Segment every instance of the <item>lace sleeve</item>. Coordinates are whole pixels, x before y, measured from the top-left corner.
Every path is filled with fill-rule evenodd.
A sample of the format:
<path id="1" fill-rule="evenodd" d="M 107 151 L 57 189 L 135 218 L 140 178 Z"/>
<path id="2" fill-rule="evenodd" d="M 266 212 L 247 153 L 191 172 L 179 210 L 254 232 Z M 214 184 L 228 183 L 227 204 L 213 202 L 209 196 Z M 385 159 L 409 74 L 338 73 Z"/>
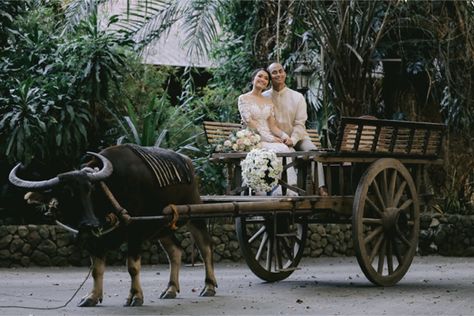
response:
<path id="1" fill-rule="evenodd" d="M 245 101 L 243 97 L 244 96 L 239 96 L 238 101 L 238 107 L 242 122 L 245 126 L 248 126 L 251 118 L 251 114 L 248 102 Z"/>

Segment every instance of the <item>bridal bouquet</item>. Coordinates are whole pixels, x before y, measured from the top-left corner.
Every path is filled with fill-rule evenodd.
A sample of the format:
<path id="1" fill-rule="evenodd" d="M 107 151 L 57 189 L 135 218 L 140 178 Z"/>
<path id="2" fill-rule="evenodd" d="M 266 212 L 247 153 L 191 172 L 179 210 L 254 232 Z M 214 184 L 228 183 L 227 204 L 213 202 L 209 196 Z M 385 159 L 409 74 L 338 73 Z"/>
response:
<path id="1" fill-rule="evenodd" d="M 252 189 L 256 191 L 262 191 L 269 192 L 276 186 L 283 170 L 282 162 L 277 157 L 275 152 L 263 149 L 254 149 L 248 153 L 245 159 L 241 161 L 242 175 L 244 184 L 249 186 Z"/>
<path id="2" fill-rule="evenodd" d="M 221 144 L 217 144 L 215 151 L 218 152 L 233 152 L 231 151 L 240 152 L 245 152 L 250 151 L 255 148 L 260 148 L 260 141 L 261 139 L 259 135 L 249 129 L 244 129 L 233 133 L 229 135 L 228 139 L 227 139 Z"/>

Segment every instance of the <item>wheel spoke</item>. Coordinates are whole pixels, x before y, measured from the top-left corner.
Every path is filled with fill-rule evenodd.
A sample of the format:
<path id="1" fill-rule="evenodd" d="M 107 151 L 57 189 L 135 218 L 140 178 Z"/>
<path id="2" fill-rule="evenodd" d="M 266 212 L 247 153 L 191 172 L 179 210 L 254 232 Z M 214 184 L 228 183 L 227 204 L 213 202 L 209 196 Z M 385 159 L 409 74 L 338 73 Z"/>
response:
<path id="1" fill-rule="evenodd" d="M 391 207 L 395 206 L 394 201 L 395 189 L 397 177 L 397 170 L 393 170 L 389 186 L 388 196 L 388 200 L 387 204 L 390 208 Z"/>
<path id="2" fill-rule="evenodd" d="M 374 260 L 376 255 L 377 255 L 381 245 L 384 240 L 384 236 L 382 235 L 381 235 L 374 246 L 371 253 L 369 258 L 369 262 L 372 264 Z"/>
<path id="3" fill-rule="evenodd" d="M 399 236 L 398 234 L 399 239 L 407 246 L 410 247 L 411 245 L 410 241 L 404 236 L 400 234 Z"/>
<path id="4" fill-rule="evenodd" d="M 257 252 L 255 256 L 255 258 L 258 262 L 259 261 L 262 254 L 265 246 L 267 242 L 268 238 L 268 235 L 266 231 L 263 236 L 262 240 L 260 244 Z"/>
<path id="5" fill-rule="evenodd" d="M 371 199 L 367 196 L 366 200 L 368 203 L 373 209 L 374 210 L 381 216 L 383 216 L 383 213 Z"/>
<path id="6" fill-rule="evenodd" d="M 263 233 L 266 231 L 266 227 L 264 226 L 262 226 L 250 239 L 249 237 L 248 243 L 250 244 Z"/>
<path id="7" fill-rule="evenodd" d="M 286 238 L 284 236 L 281 240 L 280 245 L 281 243 L 282 247 L 286 254 L 288 259 L 291 259 L 293 256 L 292 251 L 290 247 Z"/>
<path id="8" fill-rule="evenodd" d="M 413 204 L 413 200 L 411 199 L 406 200 L 399 208 L 402 211 L 406 210 L 409 206 Z"/>
<path id="9" fill-rule="evenodd" d="M 389 275 L 393 274 L 394 269 L 393 268 L 393 259 L 392 244 L 390 239 L 386 244 L 387 252 L 387 263 L 388 271 Z"/>
<path id="10" fill-rule="evenodd" d="M 395 239 L 391 239 L 392 243 L 393 252 L 394 252 L 398 262 L 400 265 L 403 261 L 403 257 L 398 248 L 398 246 Z"/>
<path id="11" fill-rule="evenodd" d="M 380 226 L 378 227 L 369 233 L 369 234 L 364 240 L 364 244 L 367 244 L 371 242 L 373 238 L 382 233 L 384 227 Z"/>
<path id="12" fill-rule="evenodd" d="M 384 169 L 382 173 L 382 192 L 384 200 L 384 205 L 387 206 L 389 205 L 388 196 L 388 188 L 387 173 L 387 169 Z"/>
<path id="13" fill-rule="evenodd" d="M 283 267 L 282 259 L 282 255 L 280 247 L 280 240 L 279 238 L 275 238 L 274 244 L 275 246 L 274 248 L 276 264 L 275 262 L 275 269 L 281 270 Z"/>
<path id="14" fill-rule="evenodd" d="M 266 267 L 267 271 L 271 271 L 272 262 L 273 258 L 273 242 L 270 237 L 269 239 L 268 237 L 267 246 L 267 252 L 266 263 Z"/>
<path id="15" fill-rule="evenodd" d="M 396 207 L 398 204 L 402 196 L 406 186 L 407 182 L 404 180 L 400 185 L 394 198 L 393 205 L 393 207 Z"/>
<path id="16" fill-rule="evenodd" d="M 386 242 L 384 238 L 383 244 L 381 248 L 381 250 L 379 254 L 378 261 L 378 266 L 377 271 L 381 276 L 383 272 L 384 261 L 385 257 L 385 244 Z"/>
<path id="17" fill-rule="evenodd" d="M 381 193 L 377 182 L 376 179 L 374 179 L 373 184 L 375 191 L 376 194 L 382 206 L 382 209 L 384 209 L 386 208 L 385 203 L 384 201 Z"/>
<path id="18" fill-rule="evenodd" d="M 382 223 L 382 219 L 370 218 L 363 218 L 362 220 L 363 224 L 373 225 L 377 224 L 375 225 L 381 225 Z"/>

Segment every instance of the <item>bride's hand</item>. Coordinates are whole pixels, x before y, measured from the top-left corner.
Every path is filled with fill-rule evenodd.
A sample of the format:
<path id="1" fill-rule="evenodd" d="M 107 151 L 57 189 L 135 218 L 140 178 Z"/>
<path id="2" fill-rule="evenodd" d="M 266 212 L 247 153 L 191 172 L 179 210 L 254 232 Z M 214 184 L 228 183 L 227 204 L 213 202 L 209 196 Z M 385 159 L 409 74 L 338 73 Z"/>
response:
<path id="1" fill-rule="evenodd" d="M 274 142 L 279 143 L 283 143 L 283 140 L 281 138 L 274 136 Z"/>

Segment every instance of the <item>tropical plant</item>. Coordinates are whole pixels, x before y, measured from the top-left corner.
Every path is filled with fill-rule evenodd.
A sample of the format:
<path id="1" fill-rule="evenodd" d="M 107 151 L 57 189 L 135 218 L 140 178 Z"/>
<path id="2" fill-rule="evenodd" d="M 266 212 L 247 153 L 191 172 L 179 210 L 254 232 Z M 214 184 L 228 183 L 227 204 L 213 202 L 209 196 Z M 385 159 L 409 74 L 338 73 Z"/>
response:
<path id="1" fill-rule="evenodd" d="M 130 103 L 128 107 L 128 115 L 124 117 L 124 123 L 121 123 L 121 130 L 125 134 L 118 139 L 117 143 L 130 142 L 145 146 L 154 146 L 168 148 L 175 150 L 179 152 L 185 149 L 195 151 L 199 151 L 193 145 L 199 135 L 196 131 L 195 122 L 201 119 L 194 116 L 197 111 L 188 109 L 185 104 L 175 107 L 170 107 L 165 94 L 159 99 L 155 97 L 152 99 L 147 108 L 142 111 L 137 111 Z"/>
<path id="2" fill-rule="evenodd" d="M 49 104 L 46 98 L 46 94 L 42 89 L 32 86 L 32 81 L 20 82 L 17 81 L 18 86 L 10 91 L 10 97 L 5 100 L 3 117 L 0 121 L 0 134 L 5 141 L 3 145 L 7 156 L 29 163 L 37 153 L 42 157 L 46 148 L 42 144 L 41 135 L 46 134 L 46 126 L 45 122 L 51 109 L 52 104 Z"/>
<path id="3" fill-rule="evenodd" d="M 209 145 L 202 153 L 202 155 L 193 159 L 193 163 L 195 167 L 195 171 L 197 176 L 199 180 L 200 194 L 224 194 L 227 185 L 225 176 L 224 175 L 224 165 L 220 164 L 210 163 L 208 158 L 212 151 L 211 147 Z"/>
<path id="4" fill-rule="evenodd" d="M 9 28 L 5 30 L 9 39 L 6 46 L 1 51 L 0 67 L 3 71 L 0 75 L 1 106 L 0 110 L 1 114 L 10 114 L 19 112 L 18 108 L 22 108 L 23 115 L 31 121 L 23 127 L 13 122 L 1 126 L 0 134 L 2 139 L 1 144 L 10 161 L 30 162 L 33 157 L 40 159 L 46 164 L 50 161 L 61 161 L 65 165 L 55 164 L 60 169 L 72 167 L 88 147 L 95 150 L 103 144 L 102 140 L 111 123 L 106 108 L 115 103 L 109 101 L 110 92 L 118 88 L 128 67 L 128 56 L 126 49 L 132 43 L 118 33 L 111 34 L 99 29 L 96 13 L 89 15 L 87 19 L 77 24 L 75 29 L 68 33 L 61 33 L 62 17 L 58 8 L 59 1 L 33 1 L 15 2 L 10 5 L 26 6 L 29 10 L 19 10 Z M 27 131 L 28 124 L 33 128 L 41 125 L 42 130 L 36 129 L 34 134 Z M 26 93 L 30 98 L 26 101 L 18 102 Z M 22 137 L 24 138 L 20 145 L 9 145 L 17 142 Z M 31 112 L 28 116 L 25 109 Z"/>
<path id="5" fill-rule="evenodd" d="M 77 82 L 77 85 L 83 89 L 83 94 L 86 99 L 90 101 L 92 114 L 95 115 L 96 103 L 102 100 L 107 100 L 110 89 L 110 84 L 118 84 L 122 78 L 122 74 L 127 71 L 127 57 L 125 49 L 131 42 L 127 41 L 122 37 L 118 37 L 111 33 L 100 30 L 96 14 L 91 14 L 86 21 L 84 20 L 78 25 L 75 36 L 69 41 L 60 47 L 60 54 L 64 56 L 70 56 L 67 60 L 67 64 L 75 73 L 72 79 Z M 109 23 L 113 23 L 113 18 Z"/>
<path id="6" fill-rule="evenodd" d="M 210 51 L 210 43 L 217 37 L 218 31 L 216 18 L 220 13 L 224 0 L 186 0 L 182 1 L 166 0 L 151 0 L 135 1 L 127 0 L 126 2 L 118 3 L 112 0 L 70 0 L 66 9 L 66 22 L 63 27 L 65 32 L 74 30 L 81 21 L 96 13 L 107 14 L 107 3 L 124 9 L 112 17 L 117 23 L 117 27 L 109 31 L 119 33 L 133 39 L 136 51 L 140 51 L 153 41 L 167 35 L 172 25 L 179 25 L 184 34 L 189 53 L 199 56 Z"/>

